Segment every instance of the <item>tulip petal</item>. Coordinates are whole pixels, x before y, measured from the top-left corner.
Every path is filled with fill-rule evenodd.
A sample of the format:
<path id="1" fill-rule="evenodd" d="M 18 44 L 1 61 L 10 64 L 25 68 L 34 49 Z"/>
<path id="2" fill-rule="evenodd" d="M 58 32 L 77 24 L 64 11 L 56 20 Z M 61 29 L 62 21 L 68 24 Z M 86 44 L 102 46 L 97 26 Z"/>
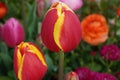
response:
<path id="1" fill-rule="evenodd" d="M 15 48 L 14 57 L 14 63 L 13 61 L 14 65 L 14 70 L 17 77 L 18 74 L 18 70 L 21 63 L 22 57 L 22 56 L 18 48 L 19 47 Z"/>
<path id="2" fill-rule="evenodd" d="M 42 52 L 38 47 L 31 43 L 29 43 L 30 47 L 30 50 L 29 51 L 36 55 L 36 57 L 37 55 L 40 61 L 41 61 L 44 66 L 47 66 L 45 59 Z"/>
<path id="3" fill-rule="evenodd" d="M 58 46 L 65 52 L 67 52 L 74 49 L 75 47 L 76 49 L 76 47 L 79 43 L 81 39 L 81 29 L 79 20 L 76 15 L 72 12 L 68 10 L 64 10 L 64 17 L 61 18 L 64 18 L 64 21 L 61 19 L 63 21 L 56 23 L 54 31 L 54 34 L 55 40 Z M 62 25 L 59 25 L 60 24 Z"/>
<path id="4" fill-rule="evenodd" d="M 59 50 L 59 49 L 54 40 L 53 34 L 54 26 L 55 23 L 58 17 L 57 12 L 57 10 L 55 9 L 51 9 L 53 10 L 48 11 L 48 13 L 47 13 L 45 18 L 44 19 L 43 23 L 42 24 L 41 33 L 41 37 L 43 42 L 50 50 L 58 52 Z M 46 28 L 46 26 L 47 26 L 47 27 Z"/>
<path id="5" fill-rule="evenodd" d="M 38 59 L 40 58 L 36 57 L 38 56 L 30 52 L 28 52 L 24 54 L 22 60 L 22 64 L 21 62 L 20 68 L 18 72 L 18 79 L 21 80 L 42 80 L 40 79 L 44 76 L 43 72 L 46 71 L 47 71 L 47 67 L 43 65 L 43 63 Z"/>

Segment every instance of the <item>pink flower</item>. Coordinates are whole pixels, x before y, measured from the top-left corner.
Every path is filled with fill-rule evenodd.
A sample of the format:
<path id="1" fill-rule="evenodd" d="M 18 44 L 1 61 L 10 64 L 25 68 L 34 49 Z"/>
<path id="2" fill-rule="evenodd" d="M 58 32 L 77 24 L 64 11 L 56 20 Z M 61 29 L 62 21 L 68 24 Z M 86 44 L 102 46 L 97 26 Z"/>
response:
<path id="1" fill-rule="evenodd" d="M 2 25 L 0 23 L 0 40 L 2 40 Z"/>
<path id="2" fill-rule="evenodd" d="M 7 20 L 3 27 L 2 32 L 2 37 L 4 41 L 8 46 L 12 48 L 16 46 L 18 44 L 24 40 L 24 30 L 22 26 L 19 22 L 17 22 L 19 21 L 14 18 L 11 18 Z"/>
<path id="3" fill-rule="evenodd" d="M 103 58 L 107 60 L 112 60 L 113 61 L 120 60 L 120 51 L 118 47 L 116 45 L 112 44 L 110 45 L 106 45 L 101 48 L 100 53 Z"/>
<path id="4" fill-rule="evenodd" d="M 113 75 L 105 73 L 96 73 L 93 80 L 117 80 L 116 77 L 113 76 Z"/>
<path id="5" fill-rule="evenodd" d="M 82 7 L 83 3 L 83 1 L 81 0 L 52 0 L 52 3 L 59 1 L 60 1 L 68 5 L 71 9 L 76 10 Z"/>
<path id="6" fill-rule="evenodd" d="M 78 68 L 74 71 L 78 74 L 79 80 L 93 80 L 94 74 L 94 72 L 89 69 L 90 68 L 84 67 L 82 68 Z"/>

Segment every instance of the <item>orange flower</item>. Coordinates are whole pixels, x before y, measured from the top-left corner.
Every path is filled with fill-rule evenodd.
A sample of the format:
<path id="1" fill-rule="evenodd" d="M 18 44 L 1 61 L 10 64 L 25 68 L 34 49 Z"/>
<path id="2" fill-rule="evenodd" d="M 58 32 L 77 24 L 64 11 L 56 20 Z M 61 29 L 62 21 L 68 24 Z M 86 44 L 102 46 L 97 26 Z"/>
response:
<path id="1" fill-rule="evenodd" d="M 120 7 L 118 7 L 116 12 L 119 17 L 120 17 Z"/>
<path id="2" fill-rule="evenodd" d="M 7 6 L 2 2 L 0 2 L 0 19 L 2 19 L 6 14 L 8 10 L 7 11 Z"/>
<path id="3" fill-rule="evenodd" d="M 108 33 L 109 29 L 108 28 L 105 17 L 99 14 L 92 14 L 83 19 L 82 24 L 81 22 L 82 30 L 82 37 L 84 41 L 90 44 L 95 46 L 96 45 L 100 45 L 98 44 L 102 43 L 106 41 L 108 37 Z"/>

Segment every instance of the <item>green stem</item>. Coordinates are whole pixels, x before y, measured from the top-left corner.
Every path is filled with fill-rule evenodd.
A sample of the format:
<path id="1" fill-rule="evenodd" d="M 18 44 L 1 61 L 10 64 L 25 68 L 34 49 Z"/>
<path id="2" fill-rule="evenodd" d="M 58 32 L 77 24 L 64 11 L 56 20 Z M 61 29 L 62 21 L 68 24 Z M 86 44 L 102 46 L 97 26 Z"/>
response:
<path id="1" fill-rule="evenodd" d="M 59 54 L 59 71 L 58 80 L 63 80 L 64 72 L 64 52 L 61 51 Z"/>

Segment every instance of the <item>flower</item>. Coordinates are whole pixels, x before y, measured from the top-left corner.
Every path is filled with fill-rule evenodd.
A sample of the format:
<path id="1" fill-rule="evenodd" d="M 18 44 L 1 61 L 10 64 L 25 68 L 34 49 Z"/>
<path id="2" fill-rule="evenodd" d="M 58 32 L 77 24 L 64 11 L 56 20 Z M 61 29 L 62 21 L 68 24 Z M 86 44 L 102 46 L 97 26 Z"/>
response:
<path id="1" fill-rule="evenodd" d="M 96 73 L 93 80 L 117 80 L 116 77 L 113 76 L 113 75 L 105 73 Z"/>
<path id="2" fill-rule="evenodd" d="M 65 52 L 68 52 L 76 48 L 79 43 L 81 39 L 81 28 L 80 23 L 78 18 L 75 14 L 68 6 L 61 2 L 58 2 L 54 3 L 48 11 L 44 19 L 42 24 L 41 31 L 40 35 L 43 42 L 46 47 L 52 51 L 53 51 L 57 52 L 61 50 Z"/>
<path id="3" fill-rule="evenodd" d="M 0 19 L 4 17 L 5 16 L 7 12 L 7 8 L 5 4 L 2 2 L 0 2 Z"/>
<path id="4" fill-rule="evenodd" d="M 97 54 L 96 53 L 95 51 L 91 51 L 90 55 L 93 57 Z"/>
<path id="5" fill-rule="evenodd" d="M 83 40 L 91 45 L 95 46 L 100 44 L 106 41 L 108 37 L 108 31 L 109 31 L 106 21 L 105 17 L 99 14 L 92 14 L 90 15 L 89 15 L 83 19 L 81 23 L 82 31 L 82 36 Z"/>
<path id="6" fill-rule="evenodd" d="M 0 42 L 2 39 L 2 25 L 0 23 Z"/>
<path id="7" fill-rule="evenodd" d="M 79 80 L 79 78 L 76 72 L 72 71 L 68 73 L 65 75 L 65 80 Z"/>
<path id="8" fill-rule="evenodd" d="M 5 42 L 8 46 L 12 48 L 16 46 L 18 44 L 24 40 L 24 30 L 22 26 L 18 21 L 18 20 L 14 18 L 11 18 L 7 20 L 3 27 L 2 32 L 2 37 Z"/>
<path id="9" fill-rule="evenodd" d="M 78 74 L 79 80 L 93 80 L 94 74 L 95 73 L 88 68 L 86 67 L 80 67 L 82 68 L 78 68 L 74 71 Z"/>
<path id="10" fill-rule="evenodd" d="M 118 78 L 120 78 L 120 71 L 119 73 L 118 71 L 114 73 L 114 76 Z"/>
<path id="11" fill-rule="evenodd" d="M 37 12 L 38 17 L 42 17 L 44 13 L 45 7 L 45 2 L 42 0 L 37 0 L 36 12 Z"/>
<path id="12" fill-rule="evenodd" d="M 119 46 L 113 45 L 115 44 L 112 44 L 103 46 L 102 47 L 100 50 L 100 53 L 103 58 L 104 59 L 113 61 L 120 60 L 120 51 L 118 47 Z"/>
<path id="13" fill-rule="evenodd" d="M 38 47 L 32 43 L 30 42 L 22 42 L 17 46 L 15 47 L 14 56 L 13 62 L 14 64 L 14 69 L 17 79 L 18 80 L 42 80 L 42 79 L 44 76 L 47 70 L 47 65 L 43 54 L 39 48 L 38 50 Z"/>
<path id="14" fill-rule="evenodd" d="M 60 1 L 68 5 L 72 10 L 76 10 L 82 7 L 83 3 L 83 1 L 81 0 L 52 0 L 52 3 L 59 1 Z"/>
<path id="15" fill-rule="evenodd" d="M 116 13 L 120 18 L 120 7 L 118 7 L 116 11 Z"/>

